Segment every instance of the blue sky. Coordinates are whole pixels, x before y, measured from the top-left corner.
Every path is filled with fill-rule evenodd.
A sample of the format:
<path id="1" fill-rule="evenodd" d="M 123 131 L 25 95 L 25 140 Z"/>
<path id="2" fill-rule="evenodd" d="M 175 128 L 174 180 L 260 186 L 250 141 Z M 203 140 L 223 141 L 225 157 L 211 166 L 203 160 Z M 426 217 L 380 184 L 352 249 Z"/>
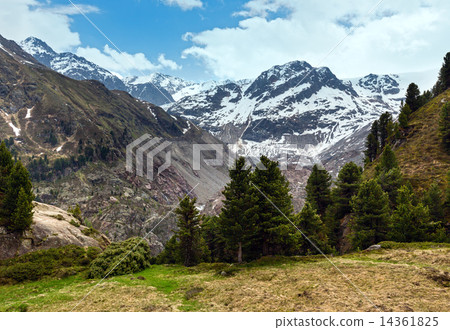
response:
<path id="1" fill-rule="evenodd" d="M 18 41 L 32 35 L 44 40 L 57 51 L 71 51 L 123 76 L 148 74 L 152 72 L 161 72 L 193 80 L 253 78 L 272 66 L 294 60 L 305 60 L 314 66 L 327 66 L 340 78 L 363 76 L 369 73 L 398 73 L 423 71 L 438 68 L 445 53 L 450 51 L 448 35 L 450 28 L 450 2 L 446 0 L 399 0 L 393 1 L 361 0 L 210 0 L 78 0 L 73 2 L 124 52 L 120 55 L 109 42 L 66 0 L 0 0 L 0 32 L 4 37 Z M 343 39 L 342 43 L 330 53 L 333 48 Z"/>
<path id="2" fill-rule="evenodd" d="M 170 74 L 176 74 L 185 78 L 202 80 L 211 78 L 211 73 L 206 72 L 205 68 L 201 61 L 190 58 L 182 59 L 181 54 L 183 50 L 189 47 L 190 43 L 181 39 L 186 32 L 196 33 L 215 28 L 221 28 L 238 25 L 239 19 L 231 15 L 246 2 L 244 1 L 226 1 L 216 0 L 205 2 L 201 8 L 194 8 L 190 10 L 183 10 L 178 6 L 168 6 L 158 0 L 143 0 L 113 1 L 95 0 L 88 3 L 99 8 L 100 12 L 88 14 L 98 27 L 123 51 L 130 53 L 143 52 L 151 61 L 156 61 L 160 53 L 164 53 L 166 57 L 175 61 L 183 67 L 180 73 L 169 69 L 160 70 Z M 73 30 L 79 32 L 82 44 L 100 49 L 104 47 L 106 41 L 82 15 L 74 15 Z M 68 4 L 66 0 L 59 0 L 52 3 Z"/>

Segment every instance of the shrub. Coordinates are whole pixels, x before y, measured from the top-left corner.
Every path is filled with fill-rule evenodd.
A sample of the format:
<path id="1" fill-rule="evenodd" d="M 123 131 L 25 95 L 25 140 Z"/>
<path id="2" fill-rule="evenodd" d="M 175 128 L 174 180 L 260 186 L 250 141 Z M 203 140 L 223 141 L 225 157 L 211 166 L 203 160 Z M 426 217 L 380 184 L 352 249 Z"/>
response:
<path id="1" fill-rule="evenodd" d="M 80 227 L 80 224 L 72 219 L 70 222 L 70 224 L 76 227 Z"/>
<path id="2" fill-rule="evenodd" d="M 14 282 L 35 281 L 40 279 L 45 276 L 58 277 L 64 277 L 78 273 L 86 270 L 89 264 L 100 254 L 101 250 L 95 247 L 90 247 L 87 249 L 72 245 L 63 247 L 37 251 L 29 253 L 19 257 L 0 261 L 0 282 Z"/>
<path id="3" fill-rule="evenodd" d="M 120 275 L 138 272 L 141 271 L 150 266 L 150 248 L 147 242 L 138 237 L 134 237 L 125 241 L 113 243 L 91 263 L 88 277 L 93 278 L 102 278 L 108 275 Z"/>

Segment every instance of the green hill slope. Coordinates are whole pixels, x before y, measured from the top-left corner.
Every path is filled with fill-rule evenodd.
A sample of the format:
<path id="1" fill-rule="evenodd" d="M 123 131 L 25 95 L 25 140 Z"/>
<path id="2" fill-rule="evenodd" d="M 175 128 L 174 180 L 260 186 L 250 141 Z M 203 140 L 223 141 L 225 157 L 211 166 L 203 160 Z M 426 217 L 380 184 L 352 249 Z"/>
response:
<path id="1" fill-rule="evenodd" d="M 396 155 L 399 166 L 405 178 L 410 181 L 416 191 L 420 192 L 426 189 L 434 182 L 443 188 L 446 184 L 446 177 L 447 173 L 450 169 L 450 155 L 446 153 L 442 145 L 439 135 L 439 128 L 440 112 L 442 107 L 446 102 L 450 102 L 450 90 L 448 90 L 436 97 L 411 115 L 405 138 L 395 142 L 393 145 L 393 149 Z M 365 168 L 365 177 L 373 177 L 375 173 L 375 168 L 379 161 L 377 160 Z"/>

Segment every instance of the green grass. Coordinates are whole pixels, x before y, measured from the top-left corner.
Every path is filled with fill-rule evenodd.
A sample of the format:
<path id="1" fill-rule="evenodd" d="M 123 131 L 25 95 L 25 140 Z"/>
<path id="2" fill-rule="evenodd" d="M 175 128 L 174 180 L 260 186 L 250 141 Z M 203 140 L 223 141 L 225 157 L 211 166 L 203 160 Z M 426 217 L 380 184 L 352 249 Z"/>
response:
<path id="1" fill-rule="evenodd" d="M 76 311 L 356 311 L 367 311 L 371 308 L 333 267 L 321 255 L 300 257 L 268 257 L 242 265 L 233 265 L 221 263 L 203 264 L 189 268 L 178 265 L 156 265 L 137 273 L 112 277 L 105 280 L 77 307 Z M 382 242 L 383 249 L 368 252 L 364 251 L 332 258 L 334 263 L 362 290 L 386 310 L 403 311 L 404 305 L 416 311 L 449 311 L 450 289 L 445 286 L 450 265 L 450 244 L 424 243 L 404 243 Z M 0 311 L 70 311 L 98 283 L 100 279 L 88 280 L 82 274 L 62 279 L 44 278 L 38 281 L 0 286 Z M 221 275 L 221 271 L 229 271 L 225 277 Z"/>
<path id="2" fill-rule="evenodd" d="M 77 285 L 82 283 L 86 283 L 86 279 L 79 275 L 63 279 L 45 279 L 40 281 L 21 284 L 0 286 L 0 295 L 1 299 L 0 308 L 0 312 L 11 311 L 19 311 L 19 306 L 26 304 L 27 306 L 54 305 L 64 301 L 72 300 L 72 297 L 66 294 L 61 293 L 61 290 L 68 287 Z"/>

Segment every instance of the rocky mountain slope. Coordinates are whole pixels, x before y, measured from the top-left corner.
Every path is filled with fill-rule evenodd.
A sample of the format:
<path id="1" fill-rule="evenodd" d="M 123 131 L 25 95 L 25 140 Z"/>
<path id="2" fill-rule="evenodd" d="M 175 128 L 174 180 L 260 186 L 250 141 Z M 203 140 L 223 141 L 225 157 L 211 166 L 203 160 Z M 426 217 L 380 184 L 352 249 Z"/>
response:
<path id="1" fill-rule="evenodd" d="M 121 239 L 136 235 L 145 235 L 162 217 L 166 215 L 184 194 L 196 187 L 194 193 L 202 204 L 222 188 L 227 179 L 226 168 L 218 168 L 203 164 L 202 171 L 193 171 L 192 144 L 219 143 L 217 139 L 183 119 L 168 114 L 162 109 L 152 104 L 135 99 L 125 92 L 108 90 L 103 84 L 93 80 L 79 81 L 68 78 L 41 65 L 13 42 L 0 38 L 0 140 L 8 139 L 11 148 L 32 171 L 37 198 L 42 201 L 65 208 L 79 203 L 82 208 L 84 217 L 98 229 L 102 230 L 112 239 Z M 151 181 L 126 171 L 125 166 L 126 145 L 144 134 L 148 134 L 171 142 L 172 166 Z M 167 240 L 175 223 L 173 214 L 169 214 L 155 233 L 154 239 L 159 242 Z M 155 158 L 154 171 L 165 161 L 164 152 Z"/>
<path id="2" fill-rule="evenodd" d="M 160 85 L 156 85 L 151 83 L 147 83 L 142 85 L 129 84 L 121 79 L 116 75 L 92 62 L 84 58 L 69 52 L 57 53 L 43 41 L 34 37 L 30 37 L 19 43 L 23 50 L 32 55 L 38 61 L 42 64 L 60 73 L 73 79 L 82 80 L 96 80 L 102 83 L 110 90 L 119 90 L 126 91 L 133 96 L 143 100 L 151 102 L 158 105 L 167 103 L 173 101 L 171 94 Z"/>
<path id="3" fill-rule="evenodd" d="M 80 221 L 75 218 L 70 214 L 63 210 L 54 206 L 35 202 L 32 227 L 20 236 L 14 233 L 9 233 L 2 227 L 0 227 L 0 258 L 1 260 L 19 256 L 24 254 L 30 252 L 69 245 L 75 245 L 83 247 L 98 247 L 104 249 L 110 243 L 107 237 L 94 230 L 80 224 Z"/>

